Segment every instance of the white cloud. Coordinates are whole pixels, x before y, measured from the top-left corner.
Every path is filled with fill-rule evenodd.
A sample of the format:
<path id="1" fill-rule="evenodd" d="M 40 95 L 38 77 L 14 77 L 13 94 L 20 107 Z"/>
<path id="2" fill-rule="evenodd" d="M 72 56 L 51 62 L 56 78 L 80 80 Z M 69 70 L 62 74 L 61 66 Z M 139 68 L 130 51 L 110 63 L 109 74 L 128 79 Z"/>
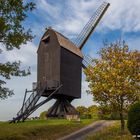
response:
<path id="1" fill-rule="evenodd" d="M 46 0 L 37 1 L 39 2 L 39 6 L 43 11 L 45 16 L 45 13 L 51 15 L 53 24 L 55 21 L 55 28 L 60 31 L 65 33 L 66 35 L 79 33 L 90 17 L 95 11 L 98 7 L 103 1 L 103 0 L 98 1 L 92 0 L 78 0 L 64 1 L 65 5 L 55 4 L 57 3 L 49 4 Z M 113 30 L 120 29 L 124 32 L 129 32 L 133 31 L 135 32 L 140 31 L 140 16 L 139 12 L 140 0 L 134 0 L 136 1 L 128 0 L 123 1 L 121 0 L 116 0 L 118 1 L 112 0 L 108 0 L 111 4 L 106 14 L 105 15 L 96 31 L 100 31 L 100 32 L 104 30 L 109 29 Z M 42 17 L 47 19 L 48 17 L 46 16 L 47 17 Z M 52 19 L 55 18 L 55 20 Z"/>
<path id="2" fill-rule="evenodd" d="M 139 11 L 140 1 L 138 0 L 133 1 L 131 0 L 126 0 L 124 1 L 120 0 L 114 1 L 116 0 L 108 0 L 108 1 L 110 4 L 110 6 L 105 14 L 103 19 L 102 20 L 100 25 L 99 26 L 99 31 L 102 31 L 102 29 L 107 28 L 113 30 L 120 29 L 125 32 L 129 32 L 133 31 L 135 32 L 140 31 L 140 16 Z M 73 6 L 73 12 L 75 16 L 74 15 L 73 20 L 77 19 L 81 24 L 82 26 L 83 22 L 83 21 L 87 21 L 91 15 L 92 15 L 99 5 L 99 3 L 101 4 L 102 2 L 100 1 L 96 2 L 93 0 L 86 1 L 84 0 L 81 0 L 77 1 L 73 1 L 72 5 L 70 2 L 70 6 L 74 5 Z M 75 24 L 75 29 L 77 26 L 77 30 L 79 28 L 79 24 Z M 79 7 L 81 8 L 76 8 Z"/>
<path id="3" fill-rule="evenodd" d="M 37 60 L 35 59 L 37 58 L 36 55 L 37 47 L 33 44 L 35 43 L 29 42 L 27 44 L 21 45 L 21 48 L 19 49 L 14 49 L 11 51 L 3 51 L 1 55 L 0 56 L 1 60 L 4 61 L 9 61 L 11 62 L 20 60 L 21 61 L 23 65 L 35 65 Z"/>
<path id="4" fill-rule="evenodd" d="M 64 11 L 65 14 L 64 18 L 61 20 L 61 24 L 59 21 L 58 24 L 56 27 L 58 30 L 62 31 L 67 35 L 76 34 L 80 32 L 89 19 L 91 15 L 91 12 L 92 14 L 94 10 L 95 12 L 95 7 L 99 4 L 94 1 L 91 1 L 87 0 L 89 1 L 81 0 L 78 1 L 74 0 L 70 0 L 72 1 L 67 1 L 66 3 L 66 7 Z"/>
<path id="5" fill-rule="evenodd" d="M 138 31 L 140 31 L 140 16 L 139 11 L 140 1 L 138 0 L 133 1 L 131 0 L 126 0 L 124 1 L 120 0 L 114 1 L 116 0 L 108 0 L 110 3 L 111 4 L 104 18 L 104 22 L 102 23 L 102 27 L 107 28 L 114 30 L 116 29 L 120 29 L 125 32 Z"/>
<path id="6" fill-rule="evenodd" d="M 82 78 L 82 87 L 81 98 L 80 99 L 76 99 L 71 103 L 75 106 L 84 106 L 88 107 L 96 103 L 94 102 L 93 101 L 93 95 L 87 93 L 86 91 L 89 90 L 88 83 L 85 79 L 85 75 L 83 73 Z"/>
<path id="7" fill-rule="evenodd" d="M 46 13 L 53 18 L 59 19 L 57 18 L 59 17 L 61 10 L 61 5 L 57 3 L 56 5 L 49 4 L 46 0 L 36 0 L 37 5 L 37 9 L 41 11 L 42 10 L 41 14 L 42 13 L 45 13 L 43 15 L 45 16 L 42 18 L 46 18 L 47 14 L 46 16 Z"/>
<path id="8" fill-rule="evenodd" d="M 11 51 L 3 51 L 1 55 L 0 53 L 0 62 L 13 61 L 15 61 L 20 60 L 22 63 L 22 67 L 31 66 L 31 75 L 26 77 L 12 77 L 12 79 L 11 80 L 7 80 L 7 82 L 6 86 L 12 90 L 14 90 L 15 95 L 5 100 L 0 101 L 0 120 L 5 120 L 12 119 L 13 116 L 14 118 L 16 114 L 19 110 L 21 106 L 23 99 L 23 98 L 25 91 L 26 87 L 28 89 L 32 89 L 32 82 L 35 82 L 36 80 L 37 75 L 36 70 L 36 66 L 37 60 L 36 51 L 37 49 L 34 43 L 28 42 L 27 44 L 23 45 L 21 45 L 21 49 L 15 49 Z M 4 48 L 4 45 L 3 47 L 1 43 L 0 45 L 0 48 Z M 1 76 L 0 78 L 2 78 Z"/>
<path id="9" fill-rule="evenodd" d="M 66 1 L 66 0 L 63 2 L 63 6 L 61 3 L 50 3 L 46 0 L 36 0 L 37 4 L 37 9 L 36 14 L 42 13 L 39 15 L 40 19 L 51 22 L 51 26 L 52 24 L 54 29 L 55 28 L 57 30 L 65 33 L 65 35 L 73 35 L 79 33 L 90 17 L 92 15 L 88 13 L 91 11 L 92 14 L 95 9 L 95 6 L 96 8 L 98 4 L 97 2 L 88 0 L 88 1 L 83 0 L 75 1 L 77 0 Z"/>

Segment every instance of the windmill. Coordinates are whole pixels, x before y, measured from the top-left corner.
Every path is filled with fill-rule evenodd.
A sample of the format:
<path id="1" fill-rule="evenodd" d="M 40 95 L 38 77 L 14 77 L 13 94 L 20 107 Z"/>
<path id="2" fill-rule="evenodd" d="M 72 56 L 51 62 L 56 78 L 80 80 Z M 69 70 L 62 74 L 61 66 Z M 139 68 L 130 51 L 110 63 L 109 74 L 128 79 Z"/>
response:
<path id="1" fill-rule="evenodd" d="M 20 110 L 17 114 L 17 117 L 13 118 L 12 122 L 23 121 L 38 108 L 52 99 L 57 99 L 53 106 L 49 109 L 48 113 L 48 117 L 64 117 L 68 114 L 76 114 L 77 112 L 73 106 L 71 105 L 71 101 L 75 99 L 81 98 L 81 78 L 82 68 L 86 68 L 88 65 L 92 65 L 92 59 L 87 56 L 83 56 L 81 51 L 90 36 L 93 32 L 103 16 L 107 10 L 110 4 L 106 2 L 103 2 L 81 31 L 74 43 L 66 37 L 60 33 L 51 28 L 48 28 L 41 39 L 37 53 L 38 54 L 37 71 L 37 83 L 34 83 L 33 87 L 35 87 L 30 91 L 26 90 L 22 106 Z M 45 100 L 39 102 L 40 97 L 46 97 Z M 32 92 L 28 99 L 26 99 L 28 92 Z"/>

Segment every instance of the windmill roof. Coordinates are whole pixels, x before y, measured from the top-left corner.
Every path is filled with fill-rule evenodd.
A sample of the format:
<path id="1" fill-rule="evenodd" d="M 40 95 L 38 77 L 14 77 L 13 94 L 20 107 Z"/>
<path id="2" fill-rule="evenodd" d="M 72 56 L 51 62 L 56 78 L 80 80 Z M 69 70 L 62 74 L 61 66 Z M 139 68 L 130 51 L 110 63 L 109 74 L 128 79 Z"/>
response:
<path id="1" fill-rule="evenodd" d="M 49 29 L 53 31 L 54 31 L 57 37 L 59 43 L 61 47 L 62 47 L 77 55 L 83 58 L 83 56 L 81 50 L 71 41 L 66 37 L 60 33 L 54 30 L 55 29 Z"/>

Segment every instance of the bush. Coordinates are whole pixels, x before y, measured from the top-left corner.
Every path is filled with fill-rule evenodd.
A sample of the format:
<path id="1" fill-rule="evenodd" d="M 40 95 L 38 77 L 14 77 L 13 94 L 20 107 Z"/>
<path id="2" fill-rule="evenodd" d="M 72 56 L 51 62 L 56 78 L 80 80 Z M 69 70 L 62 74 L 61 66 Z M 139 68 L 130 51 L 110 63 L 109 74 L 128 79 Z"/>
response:
<path id="1" fill-rule="evenodd" d="M 42 120 L 46 120 L 48 118 L 46 117 L 47 111 L 43 111 L 42 113 L 41 111 L 39 118 Z"/>
<path id="2" fill-rule="evenodd" d="M 99 112 L 98 114 L 98 118 L 101 120 L 111 120 L 110 114 L 106 114 L 102 113 Z"/>
<path id="3" fill-rule="evenodd" d="M 91 119 L 93 117 L 89 114 L 84 114 L 79 116 L 81 117 L 79 118 L 84 119 Z"/>
<path id="4" fill-rule="evenodd" d="M 111 120 L 120 120 L 120 116 L 119 112 L 112 112 L 110 116 Z M 124 113 L 123 116 L 126 121 L 128 119 L 127 114 L 128 113 Z"/>
<path id="5" fill-rule="evenodd" d="M 133 105 L 131 107 L 128 113 L 128 123 L 127 123 L 129 131 L 130 131 L 132 135 L 137 135 L 135 136 L 140 135 L 140 102 L 138 102 Z"/>

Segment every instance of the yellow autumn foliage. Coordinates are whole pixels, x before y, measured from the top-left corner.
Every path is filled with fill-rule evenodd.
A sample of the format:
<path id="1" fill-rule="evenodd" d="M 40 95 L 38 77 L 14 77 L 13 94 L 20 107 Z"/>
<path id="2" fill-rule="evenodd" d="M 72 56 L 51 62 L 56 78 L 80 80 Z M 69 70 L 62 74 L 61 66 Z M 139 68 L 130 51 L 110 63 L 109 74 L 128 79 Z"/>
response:
<path id="1" fill-rule="evenodd" d="M 111 109 L 119 112 L 123 115 L 124 111 L 125 111 L 129 108 L 129 104 L 130 105 L 136 101 L 139 100 L 140 92 L 140 52 L 138 51 L 133 51 L 129 50 L 128 45 L 124 44 L 115 43 L 110 45 L 109 45 L 105 48 L 101 49 L 99 53 L 101 58 L 94 60 L 93 59 L 94 67 L 89 67 L 84 71 L 86 75 L 86 79 L 89 83 L 89 91 L 93 96 L 93 100 L 98 103 L 101 104 L 105 104 L 110 105 Z"/>

